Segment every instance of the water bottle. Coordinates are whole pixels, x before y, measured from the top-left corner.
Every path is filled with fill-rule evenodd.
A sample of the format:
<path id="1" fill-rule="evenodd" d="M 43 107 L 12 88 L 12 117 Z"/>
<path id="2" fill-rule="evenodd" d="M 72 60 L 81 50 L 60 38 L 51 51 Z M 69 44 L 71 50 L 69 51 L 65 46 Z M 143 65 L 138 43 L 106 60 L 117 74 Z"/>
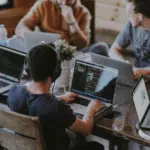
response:
<path id="1" fill-rule="evenodd" d="M 4 24 L 1 24 L 0 27 L 0 43 L 1 45 L 5 45 L 6 47 L 7 43 L 7 31 Z"/>

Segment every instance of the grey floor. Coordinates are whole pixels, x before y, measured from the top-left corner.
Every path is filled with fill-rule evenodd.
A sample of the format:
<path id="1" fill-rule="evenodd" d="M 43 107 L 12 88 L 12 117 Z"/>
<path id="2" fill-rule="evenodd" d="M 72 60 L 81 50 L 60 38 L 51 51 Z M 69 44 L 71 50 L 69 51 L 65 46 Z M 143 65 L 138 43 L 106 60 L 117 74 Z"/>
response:
<path id="1" fill-rule="evenodd" d="M 95 32 L 95 39 L 98 43 L 99 41 L 107 43 L 109 45 L 111 45 L 117 36 L 118 34 L 118 32 L 108 30 L 104 30 L 101 29 L 97 30 Z"/>

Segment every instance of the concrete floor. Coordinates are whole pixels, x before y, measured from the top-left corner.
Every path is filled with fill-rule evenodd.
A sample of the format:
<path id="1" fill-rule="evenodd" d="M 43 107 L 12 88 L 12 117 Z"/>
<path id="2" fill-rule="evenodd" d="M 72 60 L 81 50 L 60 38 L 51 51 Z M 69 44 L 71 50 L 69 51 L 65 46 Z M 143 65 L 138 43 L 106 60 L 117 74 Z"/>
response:
<path id="1" fill-rule="evenodd" d="M 95 31 L 95 38 L 96 42 L 104 42 L 108 44 L 109 45 L 111 45 L 116 38 L 118 34 L 118 32 L 107 30 L 99 29 Z"/>

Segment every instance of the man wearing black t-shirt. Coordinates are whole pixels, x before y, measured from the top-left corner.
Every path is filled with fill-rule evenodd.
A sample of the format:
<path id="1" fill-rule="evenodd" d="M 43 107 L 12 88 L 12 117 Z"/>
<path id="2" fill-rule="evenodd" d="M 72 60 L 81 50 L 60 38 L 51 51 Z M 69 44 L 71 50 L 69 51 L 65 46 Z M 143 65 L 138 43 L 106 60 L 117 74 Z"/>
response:
<path id="1" fill-rule="evenodd" d="M 29 67 L 29 71 L 32 78 L 32 81 L 24 86 L 13 86 L 9 92 L 8 101 L 8 105 L 11 110 L 20 113 L 32 116 L 38 116 L 40 119 L 42 127 L 46 148 L 48 150 L 66 150 L 68 147 L 69 139 L 65 130 L 68 128 L 75 132 L 81 133 L 83 135 L 89 135 L 92 130 L 94 117 L 95 113 L 104 105 L 97 100 L 91 102 L 89 105 L 86 113 L 82 120 L 76 117 L 71 109 L 67 103 L 73 101 L 77 95 L 73 93 L 69 93 L 61 96 L 57 98 L 49 92 L 51 87 L 52 82 L 54 82 L 59 76 L 61 72 L 58 55 L 54 48 L 45 44 L 44 44 L 33 47 L 28 54 L 27 58 L 27 62 Z"/>

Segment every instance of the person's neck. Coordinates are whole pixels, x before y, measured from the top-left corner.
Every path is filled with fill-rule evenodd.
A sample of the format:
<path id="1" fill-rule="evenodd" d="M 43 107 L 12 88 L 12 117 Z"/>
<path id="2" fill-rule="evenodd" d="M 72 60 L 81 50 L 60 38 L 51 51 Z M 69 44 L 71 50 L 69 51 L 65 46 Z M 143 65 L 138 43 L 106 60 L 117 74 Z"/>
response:
<path id="1" fill-rule="evenodd" d="M 31 81 L 33 82 L 30 82 L 27 86 L 28 91 L 34 94 L 49 94 L 50 92 L 51 82 L 49 83 L 48 81 L 42 82 L 37 82 Z"/>
<path id="2" fill-rule="evenodd" d="M 147 30 L 150 30 L 150 19 L 148 18 L 144 19 L 144 21 L 142 23 L 142 27 Z"/>

